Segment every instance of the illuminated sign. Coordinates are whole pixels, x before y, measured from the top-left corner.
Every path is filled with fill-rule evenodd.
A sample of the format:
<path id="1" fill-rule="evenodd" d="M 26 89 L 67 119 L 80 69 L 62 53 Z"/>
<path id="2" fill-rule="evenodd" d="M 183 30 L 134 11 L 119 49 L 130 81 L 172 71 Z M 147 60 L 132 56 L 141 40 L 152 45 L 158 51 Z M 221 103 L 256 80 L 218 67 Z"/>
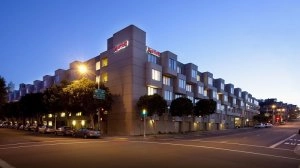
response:
<path id="1" fill-rule="evenodd" d="M 117 52 L 125 48 L 129 45 L 129 41 L 127 40 L 115 46 L 113 49 L 114 52 Z"/>
<path id="2" fill-rule="evenodd" d="M 147 53 L 160 57 L 160 52 L 157 51 L 149 47 L 147 47 L 146 50 Z"/>

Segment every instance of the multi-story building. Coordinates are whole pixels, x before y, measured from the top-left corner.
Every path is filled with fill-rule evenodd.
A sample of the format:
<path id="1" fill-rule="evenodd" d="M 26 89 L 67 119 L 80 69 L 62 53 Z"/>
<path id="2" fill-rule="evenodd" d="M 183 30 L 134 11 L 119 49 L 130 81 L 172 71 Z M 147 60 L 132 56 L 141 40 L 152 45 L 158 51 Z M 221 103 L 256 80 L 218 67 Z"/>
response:
<path id="1" fill-rule="evenodd" d="M 108 114 L 107 125 L 107 134 L 132 135 L 142 134 L 144 128 L 141 122 L 139 112 L 136 105 L 139 98 L 144 95 L 160 94 L 167 102 L 169 106 L 173 100 L 179 97 L 187 97 L 194 103 L 202 99 L 212 99 L 217 102 L 216 113 L 204 119 L 200 117 L 183 119 L 173 118 L 168 115 L 161 117 L 151 118 L 147 123 L 147 133 L 188 131 L 195 131 L 203 129 L 224 129 L 244 126 L 248 125 L 253 115 L 259 114 L 258 107 L 259 109 L 258 101 L 244 92 L 239 88 L 234 88 L 234 84 L 226 84 L 224 79 L 214 79 L 212 73 L 208 72 L 198 72 L 198 66 L 192 63 L 185 64 L 179 61 L 177 55 L 169 51 L 160 52 L 150 47 L 146 43 L 146 32 L 133 25 L 131 25 L 115 33 L 107 41 L 107 50 L 99 54 L 99 55 L 84 62 L 75 61 L 71 63 L 68 70 L 59 69 L 55 71 L 54 76 L 47 75 L 43 77 L 42 85 L 39 81 L 34 82 L 34 91 L 42 91 L 54 84 L 58 84 L 64 80 L 72 81 L 81 78 L 77 71 L 77 66 L 83 63 L 87 65 L 91 73 L 87 74 L 89 78 L 98 82 L 103 82 L 110 90 L 113 96 L 114 103 L 112 109 Z M 178 122 L 185 122 L 179 125 Z"/>

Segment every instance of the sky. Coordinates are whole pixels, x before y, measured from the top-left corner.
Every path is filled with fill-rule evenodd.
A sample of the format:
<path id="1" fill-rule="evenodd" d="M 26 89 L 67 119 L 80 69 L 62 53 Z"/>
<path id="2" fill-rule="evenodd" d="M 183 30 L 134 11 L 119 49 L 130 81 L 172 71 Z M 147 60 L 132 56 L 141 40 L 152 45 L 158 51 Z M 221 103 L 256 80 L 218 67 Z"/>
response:
<path id="1" fill-rule="evenodd" d="M 168 50 L 178 55 L 178 60 L 183 63 L 193 63 L 197 65 L 200 72 L 212 72 L 215 79 L 220 78 L 225 79 L 225 84 L 231 83 L 236 87 L 248 92 L 257 99 L 275 98 L 279 101 L 300 106 L 300 76 L 299 71 L 300 57 L 300 0 L 142 0 L 113 0 L 0 0 L 0 74 L 7 82 L 13 82 L 17 90 L 20 83 L 32 84 L 34 80 L 42 80 L 43 75 L 54 75 L 54 71 L 59 68 L 68 69 L 71 62 L 76 60 L 85 61 L 96 56 L 107 49 L 106 42 L 114 33 L 132 24 L 138 27 L 146 32 L 146 45 L 160 52 Z"/>

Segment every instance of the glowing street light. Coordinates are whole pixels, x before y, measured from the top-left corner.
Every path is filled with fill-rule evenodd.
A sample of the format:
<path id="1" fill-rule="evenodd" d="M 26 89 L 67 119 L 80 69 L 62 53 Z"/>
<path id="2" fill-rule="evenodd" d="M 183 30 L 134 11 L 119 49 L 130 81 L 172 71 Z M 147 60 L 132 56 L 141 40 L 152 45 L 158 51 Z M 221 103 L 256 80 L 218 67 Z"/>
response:
<path id="1" fill-rule="evenodd" d="M 145 131 L 146 125 L 146 117 L 147 113 L 146 109 L 143 109 L 142 114 L 143 114 L 144 122 L 144 139 L 146 136 L 146 129 Z"/>
<path id="2" fill-rule="evenodd" d="M 88 70 L 86 65 L 84 64 L 80 64 L 78 67 L 78 72 L 79 70 L 80 74 L 86 74 Z"/>
<path id="3" fill-rule="evenodd" d="M 275 121 L 275 117 L 274 112 L 276 107 L 277 106 L 273 104 L 272 106 L 271 106 L 273 111 L 272 112 L 272 123 L 274 126 Z"/>

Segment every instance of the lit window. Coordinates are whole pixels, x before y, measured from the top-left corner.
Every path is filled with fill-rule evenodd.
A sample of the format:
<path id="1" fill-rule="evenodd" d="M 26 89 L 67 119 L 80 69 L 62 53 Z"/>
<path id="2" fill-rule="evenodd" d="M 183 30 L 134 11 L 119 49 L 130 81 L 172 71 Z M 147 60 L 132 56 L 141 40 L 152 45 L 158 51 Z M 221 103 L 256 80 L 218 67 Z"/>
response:
<path id="1" fill-rule="evenodd" d="M 102 61 L 102 67 L 108 66 L 108 58 L 103 58 Z"/>
<path id="2" fill-rule="evenodd" d="M 208 95 L 207 92 L 207 90 L 204 90 L 204 94 L 202 95 L 207 96 Z"/>
<path id="3" fill-rule="evenodd" d="M 101 77 L 103 79 L 101 81 L 105 82 L 104 83 L 108 81 L 108 74 L 107 73 L 103 73 Z"/>
<path id="4" fill-rule="evenodd" d="M 171 84 L 171 78 L 167 77 L 168 76 L 163 76 L 163 84 L 166 85 L 170 86 Z"/>
<path id="5" fill-rule="evenodd" d="M 62 112 L 64 113 L 61 113 L 61 117 L 65 117 L 66 113 Z"/>
<path id="6" fill-rule="evenodd" d="M 82 112 L 78 112 L 77 114 L 76 112 L 76 116 L 82 116 Z"/>
<path id="7" fill-rule="evenodd" d="M 201 81 L 201 76 L 199 75 L 197 75 L 197 81 L 201 82 L 199 81 Z"/>
<path id="8" fill-rule="evenodd" d="M 226 95 L 224 95 L 224 101 L 227 102 L 228 100 L 228 96 Z"/>
<path id="9" fill-rule="evenodd" d="M 179 79 L 179 87 L 185 89 L 186 87 L 186 81 L 182 79 Z"/>
<path id="10" fill-rule="evenodd" d="M 54 116 L 52 114 L 48 114 L 48 118 L 52 118 Z"/>
<path id="11" fill-rule="evenodd" d="M 230 88 L 230 93 L 233 94 L 234 94 L 234 89 L 232 88 Z"/>
<path id="12" fill-rule="evenodd" d="M 153 95 L 159 92 L 158 91 L 157 89 L 152 87 L 148 87 L 148 95 Z"/>
<path id="13" fill-rule="evenodd" d="M 152 69 L 152 79 L 157 81 L 161 81 L 161 72 L 154 69 Z"/>
<path id="14" fill-rule="evenodd" d="M 186 86 L 186 91 L 191 92 L 192 90 L 192 85 L 188 84 Z"/>
<path id="15" fill-rule="evenodd" d="M 233 98 L 233 102 L 231 102 L 235 105 L 236 104 L 236 100 L 237 99 Z"/>
<path id="16" fill-rule="evenodd" d="M 96 70 L 100 70 L 100 61 L 99 61 L 97 62 L 96 63 Z"/>
<path id="17" fill-rule="evenodd" d="M 165 91 L 164 94 L 164 99 L 167 100 L 171 101 L 173 96 L 172 97 L 173 93 L 170 91 Z"/>
<path id="18" fill-rule="evenodd" d="M 192 101 L 192 104 L 194 102 L 194 98 L 191 96 L 187 96 L 188 99 Z"/>
<path id="19" fill-rule="evenodd" d="M 183 96 L 179 94 L 175 94 L 175 99 L 182 97 L 183 97 Z"/>
<path id="20" fill-rule="evenodd" d="M 203 95 L 204 94 L 204 90 L 203 86 L 198 86 L 198 93 Z"/>
<path id="21" fill-rule="evenodd" d="M 96 83 L 100 83 L 100 76 L 96 76 Z"/>
<path id="22" fill-rule="evenodd" d="M 213 95 L 212 95 L 214 99 L 217 99 L 217 92 L 215 91 L 212 92 Z"/>

